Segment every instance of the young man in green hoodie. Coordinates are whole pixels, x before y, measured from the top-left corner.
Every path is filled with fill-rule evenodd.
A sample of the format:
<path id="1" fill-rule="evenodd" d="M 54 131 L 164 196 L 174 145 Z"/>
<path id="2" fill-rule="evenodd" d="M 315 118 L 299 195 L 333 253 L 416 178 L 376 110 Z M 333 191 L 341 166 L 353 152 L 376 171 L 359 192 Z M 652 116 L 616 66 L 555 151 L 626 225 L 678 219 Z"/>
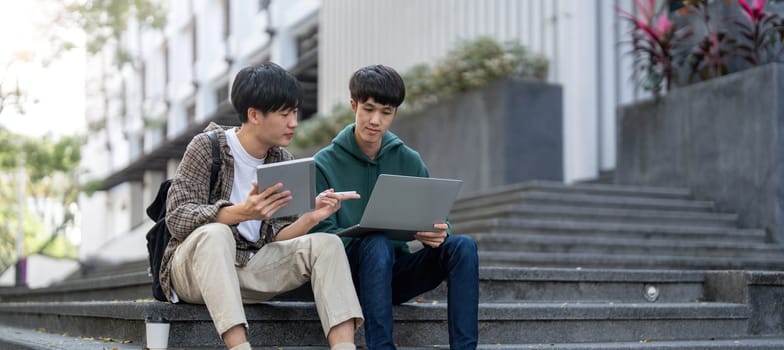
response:
<path id="1" fill-rule="evenodd" d="M 394 349 L 392 306 L 403 303 L 438 286 L 445 279 L 448 284 L 448 324 L 450 349 L 475 349 L 478 341 L 478 256 L 475 242 L 470 237 L 451 235 L 448 222 L 434 225 L 432 232 L 417 232 L 416 237 L 425 247 L 412 254 L 405 242 L 389 240 L 383 232 L 372 233 L 360 239 L 343 238 L 353 278 L 365 319 L 365 337 L 369 350 Z M 342 203 L 342 209 L 319 223 L 310 231 L 334 233 L 359 223 L 379 174 L 386 174 L 429 177 L 428 171 L 419 154 L 388 130 L 405 95 L 405 86 L 399 74 L 390 67 L 376 65 L 362 68 L 355 72 L 350 80 L 351 108 L 355 115 L 355 123 L 349 125 L 336 136 L 333 142 L 315 155 L 317 190 L 321 191 L 333 188 L 337 191 L 355 190 L 362 195 L 360 199 Z"/>

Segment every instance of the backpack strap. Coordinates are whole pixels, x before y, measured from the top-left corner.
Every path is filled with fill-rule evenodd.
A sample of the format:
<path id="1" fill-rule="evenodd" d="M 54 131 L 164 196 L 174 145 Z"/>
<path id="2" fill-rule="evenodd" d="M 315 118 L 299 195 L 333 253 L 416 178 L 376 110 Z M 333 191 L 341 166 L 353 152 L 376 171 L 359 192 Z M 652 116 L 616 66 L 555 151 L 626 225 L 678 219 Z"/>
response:
<path id="1" fill-rule="evenodd" d="M 212 194 L 217 182 L 218 176 L 221 166 L 221 159 L 220 148 L 218 140 L 216 131 L 208 131 L 207 133 L 212 145 L 212 162 L 211 166 L 210 187 L 210 194 Z"/>

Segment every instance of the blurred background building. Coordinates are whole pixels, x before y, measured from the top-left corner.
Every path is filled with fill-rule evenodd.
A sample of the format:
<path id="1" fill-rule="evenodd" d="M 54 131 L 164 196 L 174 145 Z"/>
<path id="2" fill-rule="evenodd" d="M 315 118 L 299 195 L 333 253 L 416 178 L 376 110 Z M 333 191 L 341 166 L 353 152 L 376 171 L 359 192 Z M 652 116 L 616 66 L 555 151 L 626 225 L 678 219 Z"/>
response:
<path id="1" fill-rule="evenodd" d="M 118 65 L 114 47 L 108 46 L 88 61 L 86 116 L 90 135 L 83 149 L 83 167 L 88 170 L 84 180 L 102 180 L 99 192 L 80 198 L 80 206 L 87 215 L 83 220 L 80 260 L 121 261 L 145 259 L 144 234 L 152 224 L 144 212 L 162 180 L 173 175 L 186 144 L 212 120 L 226 126 L 239 124 L 227 98 L 233 75 L 243 67 L 271 60 L 292 72 L 301 82 L 306 96 L 300 111 L 302 120 L 330 111 L 334 105 L 348 103 L 348 80 L 355 69 L 368 64 L 387 64 L 402 72 L 415 65 L 441 59 L 460 41 L 487 35 L 501 42 L 517 42 L 549 59 L 549 82 L 563 85 L 563 177 L 566 182 L 594 178 L 615 165 L 615 107 L 642 97 L 630 78 L 632 64 L 621 41 L 627 29 L 612 8 L 617 5 L 630 10 L 632 1 L 604 0 L 430 0 L 426 1 L 306 0 L 186 0 L 169 2 L 165 30 L 146 29 L 132 21 L 120 43 L 130 55 L 130 64 Z"/>

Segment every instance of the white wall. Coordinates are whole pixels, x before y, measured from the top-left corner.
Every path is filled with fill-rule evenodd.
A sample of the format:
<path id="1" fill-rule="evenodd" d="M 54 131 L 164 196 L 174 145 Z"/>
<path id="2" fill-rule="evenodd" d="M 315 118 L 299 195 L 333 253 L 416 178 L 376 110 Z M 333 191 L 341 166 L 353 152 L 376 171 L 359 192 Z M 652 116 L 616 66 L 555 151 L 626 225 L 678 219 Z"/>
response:
<path id="1" fill-rule="evenodd" d="M 517 41 L 533 51 L 544 54 L 550 61 L 549 81 L 562 84 L 564 88 L 564 167 L 566 181 L 595 177 L 600 169 L 613 168 L 615 155 L 614 106 L 627 99 L 614 92 L 634 89 L 631 83 L 620 66 L 629 62 L 620 59 L 622 52 L 615 47 L 626 28 L 617 28 L 613 5 L 623 0 L 483 0 L 437 0 L 425 1 L 409 0 L 387 1 L 332 0 L 323 2 L 320 16 L 319 77 L 319 112 L 328 113 L 336 103 L 348 103 L 348 80 L 355 69 L 370 64 L 387 64 L 403 72 L 417 63 L 431 63 L 441 58 L 461 40 L 491 35 L 501 41 Z"/>

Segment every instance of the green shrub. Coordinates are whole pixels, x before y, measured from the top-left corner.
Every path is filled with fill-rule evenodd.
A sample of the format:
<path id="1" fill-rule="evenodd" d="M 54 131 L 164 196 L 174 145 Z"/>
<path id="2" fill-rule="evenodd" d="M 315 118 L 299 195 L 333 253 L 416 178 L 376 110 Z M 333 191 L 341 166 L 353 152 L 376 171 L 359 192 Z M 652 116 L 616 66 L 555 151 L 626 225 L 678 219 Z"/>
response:
<path id="1" fill-rule="evenodd" d="M 425 64 L 416 65 L 402 74 L 406 87 L 406 99 L 398 114 L 409 114 L 451 96 L 485 86 L 496 80 L 509 77 L 514 77 L 539 80 L 545 80 L 548 72 L 548 60 L 540 55 L 531 53 L 520 44 L 513 43 L 501 44 L 489 37 L 481 37 L 476 39 L 462 42 L 447 54 L 445 59 L 438 61 L 432 68 Z M 354 120 L 354 115 L 346 104 L 334 108 L 329 116 L 317 116 L 301 124 L 294 140 L 289 148 L 297 154 L 328 144 L 337 133 Z"/>
<path id="2" fill-rule="evenodd" d="M 296 132 L 291 144 L 288 148 L 296 154 L 314 150 L 315 148 L 324 146 L 330 143 L 333 138 L 347 125 L 354 121 L 354 115 L 348 105 L 336 105 L 332 110 L 330 114 L 326 116 L 321 116 L 317 115 L 310 119 L 301 123 Z"/>
<path id="3" fill-rule="evenodd" d="M 531 53 L 522 45 L 515 43 L 501 44 L 489 37 L 481 37 L 474 40 L 460 42 L 458 46 L 447 54 L 446 58 L 438 62 L 431 68 L 424 64 L 414 66 L 403 75 L 407 90 L 406 100 L 403 107 L 404 113 L 419 109 L 450 96 L 486 86 L 494 81 L 509 77 L 515 77 L 539 80 L 545 80 L 548 72 L 548 62 L 546 58 L 540 55 Z"/>

